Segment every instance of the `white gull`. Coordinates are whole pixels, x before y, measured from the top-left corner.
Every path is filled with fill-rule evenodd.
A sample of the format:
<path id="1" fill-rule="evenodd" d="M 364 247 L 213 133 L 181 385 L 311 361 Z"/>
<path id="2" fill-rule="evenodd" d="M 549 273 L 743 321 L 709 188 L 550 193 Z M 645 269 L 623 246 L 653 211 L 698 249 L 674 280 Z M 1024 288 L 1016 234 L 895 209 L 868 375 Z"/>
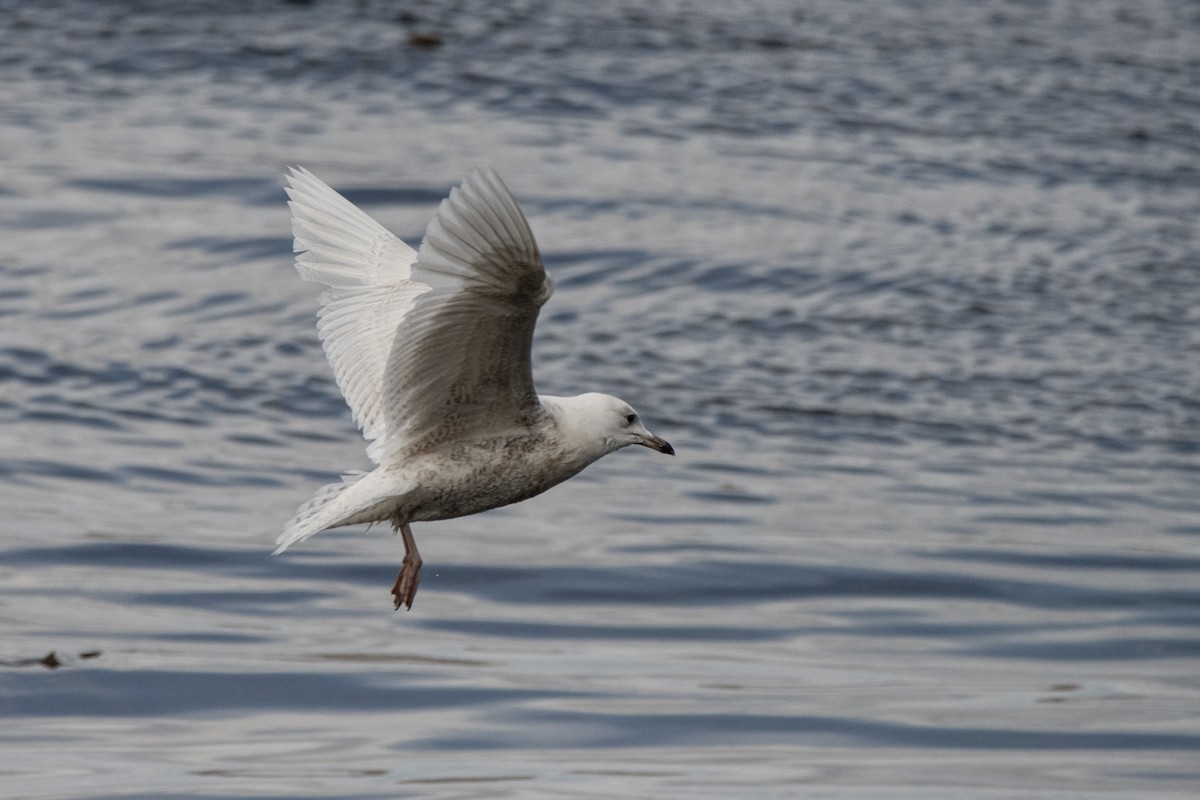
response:
<path id="1" fill-rule="evenodd" d="M 572 397 L 539 396 L 534 389 L 531 367 L 532 335 L 539 310 L 554 291 L 530 229 L 514 198 L 494 170 L 475 171 L 442 202 L 417 252 L 302 167 L 292 168 L 286 178 L 300 277 L 330 287 L 320 298 L 318 333 L 341 390 L 368 444 L 367 455 L 376 466 L 371 472 L 352 471 L 322 489 L 298 511 L 277 540 L 276 554 L 324 529 L 362 523 L 389 521 L 404 540 L 405 555 L 392 593 L 395 607 L 412 607 L 422 563 L 409 524 L 413 522 L 455 518 L 525 500 L 577 474 L 595 460 L 633 443 L 674 455 L 667 441 L 650 433 L 627 402 L 596 392 Z"/>

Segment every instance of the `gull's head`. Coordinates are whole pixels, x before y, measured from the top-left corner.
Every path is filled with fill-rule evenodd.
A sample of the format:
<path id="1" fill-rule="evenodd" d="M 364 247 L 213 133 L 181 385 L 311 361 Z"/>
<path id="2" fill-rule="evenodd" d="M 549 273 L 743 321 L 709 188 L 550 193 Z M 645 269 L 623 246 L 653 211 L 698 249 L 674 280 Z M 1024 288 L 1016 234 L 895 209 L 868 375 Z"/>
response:
<path id="1" fill-rule="evenodd" d="M 568 398 L 543 398 L 543 401 L 551 400 L 556 408 L 559 423 L 563 430 L 587 449 L 598 450 L 598 457 L 630 445 L 641 445 L 668 455 L 674 455 L 674 450 L 666 440 L 654 435 L 645 427 L 636 411 L 627 403 L 613 396 L 596 393 L 591 393 Z"/>

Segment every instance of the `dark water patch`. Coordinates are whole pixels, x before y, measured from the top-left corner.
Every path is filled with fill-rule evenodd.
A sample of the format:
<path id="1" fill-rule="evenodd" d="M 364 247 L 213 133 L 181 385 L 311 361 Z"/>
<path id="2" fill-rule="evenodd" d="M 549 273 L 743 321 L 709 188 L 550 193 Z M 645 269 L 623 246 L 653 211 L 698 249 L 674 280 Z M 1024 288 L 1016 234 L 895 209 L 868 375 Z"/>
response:
<path id="1" fill-rule="evenodd" d="M 29 385 L 55 385 L 70 381 L 78 381 L 82 383 L 103 384 L 129 383 L 136 381 L 139 375 L 138 370 L 126 362 L 117 361 L 94 367 L 55 359 L 49 353 L 22 349 L 7 349 L 0 352 L 0 365 L 7 361 L 10 365 L 0 366 L 0 378 L 14 378 Z"/>
<path id="2" fill-rule="evenodd" d="M 112 287 L 108 286 L 94 286 L 77 289 L 65 294 L 64 299 L 68 301 L 79 300 L 84 300 L 104 296 L 112 292 Z"/>
<path id="3" fill-rule="evenodd" d="M 146 607 L 200 609 L 253 617 L 277 613 L 282 609 L 305 608 L 307 617 L 319 616 L 320 612 L 314 610 L 314 604 L 335 596 L 334 591 L 304 590 L 209 591 L 185 590 L 160 592 L 115 593 L 111 596 L 119 598 L 129 607 Z"/>
<path id="4" fill-rule="evenodd" d="M 0 382 L 13 381 L 31 387 L 51 387 L 55 390 L 24 397 L 18 407 L 32 419 L 43 418 L 71 423 L 76 416 L 81 426 L 123 426 L 122 420 L 157 420 L 190 427 L 210 425 L 215 419 L 258 414 L 283 408 L 288 415 L 304 412 L 331 416 L 346 409 L 333 384 L 304 378 L 300 392 L 289 391 L 288 386 L 297 382 L 295 374 L 261 375 L 248 366 L 216 368 L 210 362 L 189 367 L 166 364 L 115 362 L 94 366 L 57 360 L 46 355 L 7 357 L 11 354 L 0 353 Z M 254 350 L 268 345 L 264 338 L 245 337 L 223 348 L 230 350 L 243 349 Z M 319 387 L 321 391 L 304 391 L 305 386 Z"/>
<path id="5" fill-rule="evenodd" d="M 240 263 L 263 259 L 280 258 L 285 259 L 292 254 L 292 241 L 290 237 L 256 237 L 235 239 L 211 236 L 203 236 L 173 241 L 164 246 L 164 250 L 195 250 L 209 255 L 227 257 Z"/>
<path id="6" fill-rule="evenodd" d="M 406 653 L 348 652 L 314 654 L 310 657 L 316 661 L 350 664 L 398 664 L 421 665 L 429 667 L 455 667 L 484 668 L 494 666 L 493 662 L 475 659 L 445 658 Z"/>
<path id="7" fill-rule="evenodd" d="M 1029 637 L 1053 631 L 1073 632 L 1078 630 L 1078 626 L 1068 625 L 995 623 L 983 619 L 969 623 L 953 622 L 919 621 L 906 618 L 901 619 L 887 612 L 847 612 L 838 614 L 853 622 L 850 626 L 838 628 L 839 635 L 860 637 L 873 640 L 894 639 L 901 641 L 924 640 L 939 643 L 939 648 L 952 649 L 956 654 L 965 643 L 1005 637 Z M 964 648 L 975 654 L 975 649 Z M 998 644 L 996 650 L 1003 650 Z"/>
<path id="8" fill-rule="evenodd" d="M 107 302 L 94 304 L 88 304 L 81 307 L 64 307 L 40 311 L 40 317 L 50 320 L 72 320 L 105 315 L 111 312 L 118 311 L 129 307 L 129 302 L 124 299 L 118 299 Z"/>
<path id="9" fill-rule="evenodd" d="M 97 416 L 79 411 L 63 412 L 26 410 L 20 415 L 25 421 L 60 424 L 65 426 L 70 425 L 101 430 L 122 430 L 123 426 L 119 422 L 108 417 Z"/>
<path id="10" fill-rule="evenodd" d="M 311 581 L 313 585 L 325 585 L 327 581 L 335 585 L 355 585 L 380 588 L 381 593 L 390 587 L 395 579 L 402 552 L 397 551 L 395 563 L 380 563 L 332 557 L 329 551 L 305 551 L 295 548 L 277 556 L 272 555 L 273 541 L 268 537 L 261 552 L 255 551 L 252 559 L 257 562 L 261 558 L 267 559 L 266 571 L 274 577 L 288 580 Z M 342 538 L 352 539 L 362 536 L 361 532 L 330 531 L 322 533 L 327 543 Z M 438 578 L 431 574 L 427 567 L 422 577 L 422 586 L 433 585 Z M 373 533 L 379 534 L 379 530 L 374 528 Z M 387 535 L 392 535 L 389 529 Z"/>
<path id="11" fill-rule="evenodd" d="M 279 473 L 272 471 L 268 472 L 258 468 L 248 468 L 240 465 L 205 459 L 184 462 L 188 466 L 214 473 L 219 477 L 206 478 L 206 485 L 220 485 L 237 487 L 242 490 L 248 490 L 252 488 L 277 488 L 291 485 Z M 258 446 L 262 444 L 256 437 L 249 437 L 248 443 Z M 268 442 L 267 446 L 278 447 L 282 443 Z M 170 480 L 168 473 L 162 480 Z"/>
<path id="12" fill-rule="evenodd" d="M 922 554 L 924 558 L 954 560 L 965 560 L 996 564 L 1028 566 L 1057 570 L 1115 570 L 1123 572 L 1200 572 L 1200 558 L 1181 554 L 1151 554 L 1132 552 L 1110 553 L 1078 552 L 1034 552 L 993 549 L 965 549 Z"/>
<path id="13" fill-rule="evenodd" d="M 87 800 L 212 800 L 212 796 L 209 792 L 188 793 L 156 789 L 150 794 L 139 791 L 133 793 L 103 794 L 89 792 L 86 796 Z M 295 792 L 289 789 L 284 793 L 273 794 L 268 791 L 257 791 L 252 795 L 243 794 L 222 790 L 221 795 L 222 800 L 261 800 L 275 798 L 279 800 L 329 800 L 329 795 L 325 793 L 312 794 Z M 212 770 L 195 770 L 188 773 L 217 780 L 224 778 L 242 778 L 243 773 L 233 768 Z M 338 796 L 339 800 L 379 800 L 380 795 L 374 792 L 365 794 L 345 793 L 339 790 Z M 344 770 L 340 772 L 332 768 L 327 774 L 341 774 L 351 778 L 356 778 L 376 776 L 381 773 L 374 771 L 358 772 L 354 770 Z M 413 794 L 397 794 L 392 797 L 409 797 Z"/>
<path id="14" fill-rule="evenodd" d="M 399 187 L 395 188 L 373 187 L 357 187 L 352 185 L 338 184 L 337 192 L 354 204 L 360 206 L 415 206 L 436 208 L 449 192 L 452 185 L 448 184 L 444 187 Z"/>
<path id="15" fill-rule="evenodd" d="M 252 297 L 247 292 L 239 291 L 221 291 L 209 294 L 193 301 L 186 305 L 175 308 L 168 312 L 168 316 L 185 316 L 190 317 L 196 315 L 200 312 L 207 312 L 233 304 L 242 304 L 259 299 Z"/>
<path id="16" fill-rule="evenodd" d="M 1166 781 L 1177 781 L 1185 785 L 1195 785 L 1200 784 L 1200 771 L 1184 770 L 1167 770 L 1145 771 L 1129 770 L 1114 773 L 1119 776 L 1141 781 L 1159 782 Z"/>
<path id="17" fill-rule="evenodd" d="M 325 433 L 291 427 L 278 429 L 278 433 L 282 436 L 300 441 L 322 442 L 327 443 L 344 442 L 348 436 L 354 435 L 354 431 L 347 419 L 345 431 L 341 432 L 335 430 Z M 339 407 L 330 402 L 328 408 L 323 411 L 317 411 L 309 410 L 309 415 L 316 417 L 327 417 L 344 416 L 345 409 L 343 404 Z M 328 481 L 330 471 L 304 470 L 299 473 L 307 479 L 315 481 L 324 479 Z M 265 408 L 285 408 L 282 404 L 266 403 Z M 300 411 L 296 406 L 286 406 L 290 410 Z"/>
<path id="18" fill-rule="evenodd" d="M 1094 663 L 1117 661 L 1140 661 L 1162 659 L 1196 659 L 1200 654 L 1200 641 L 1193 639 L 1186 640 L 1162 637 L 1114 637 L 1084 641 L 1033 642 L 1025 641 L 986 645 L 971 645 L 964 649 L 970 654 L 992 658 Z"/>
<path id="19" fill-rule="evenodd" d="M 903 599 L 984 601 L 1045 610 L 1126 610 L 1179 607 L 1200 603 L 1200 590 L 1086 587 L 1028 579 L 1006 579 L 967 574 L 883 570 L 846 566 L 755 561 L 706 560 L 676 563 L 668 566 L 634 565 L 606 568 L 568 565 L 538 569 L 519 569 L 479 566 L 457 566 L 439 569 L 439 579 L 445 588 L 509 602 L 559 604 L 617 603 L 675 606 L 681 604 L 709 605 L 845 598 L 864 600 Z"/>
<path id="20" fill-rule="evenodd" d="M 88 542 L 52 548 L 16 548 L 2 551 L 5 564 L 30 566 L 67 565 L 84 566 L 99 570 L 150 569 L 189 572 L 199 570 L 222 575 L 234 575 L 266 579 L 310 581 L 310 585 L 320 587 L 347 584 L 372 585 L 389 585 L 395 576 L 395 566 L 345 560 L 326 553 L 290 553 L 277 557 L 273 555 L 269 538 L 264 537 L 261 547 L 230 549 L 207 548 L 152 542 Z M 324 534 L 327 540 L 361 535 L 334 531 Z M 261 595 L 248 591 L 244 597 L 250 602 Z M 169 597 L 155 598 L 151 601 L 172 602 Z"/>
<path id="21" fill-rule="evenodd" d="M 1160 608 L 1141 608 L 1129 617 L 1133 622 L 1160 628 L 1186 628 L 1195 629 L 1200 628 L 1200 620 L 1193 610 L 1185 606 L 1173 606 Z"/>
<path id="22" fill-rule="evenodd" d="M 230 434 L 223 437 L 227 441 L 236 444 L 258 447 L 280 448 L 287 445 L 278 438 L 252 434 Z"/>
<path id="23" fill-rule="evenodd" d="M 154 410 L 135 408 L 122 408 L 114 411 L 113 413 L 123 418 L 138 421 L 165 422 L 184 427 L 202 428 L 211 425 L 211 420 L 196 416 L 184 414 L 169 414 Z M 230 414 L 240 413 L 245 414 L 250 412 L 246 410 L 237 411 L 232 409 L 225 409 L 225 413 Z"/>
<path id="24" fill-rule="evenodd" d="M 689 468 L 710 472 L 726 473 L 752 477 L 760 477 L 765 478 L 778 476 L 776 471 L 747 464 L 723 461 L 694 461 L 689 463 Z"/>
<path id="25" fill-rule="evenodd" d="M 180 296 L 180 292 L 172 290 L 157 291 L 140 294 L 133 297 L 132 302 L 135 305 L 150 305 L 156 303 L 178 299 Z"/>
<path id="26" fill-rule="evenodd" d="M 649 251 L 632 249 L 600 251 L 555 251 L 544 255 L 543 260 L 552 273 L 557 291 L 567 291 L 588 286 L 604 285 L 616 275 L 625 275 L 656 259 Z"/>
<path id="27" fill-rule="evenodd" d="M 731 526 L 747 526 L 756 524 L 757 520 L 751 517 L 739 516 L 724 514 L 658 514 L 646 513 L 640 514 L 618 513 L 608 513 L 608 518 L 625 521 L 648 527 L 660 526 L 706 526 L 710 525 Z"/>
<path id="28" fill-rule="evenodd" d="M 140 344 L 142 349 L 150 351 L 173 351 L 181 346 L 184 341 L 182 337 L 178 335 L 160 336 L 156 334 L 154 338 L 144 340 Z"/>
<path id="29" fill-rule="evenodd" d="M 747 264 L 730 263 L 702 267 L 693 271 L 690 281 L 693 285 L 716 293 L 731 292 L 746 292 L 786 288 L 777 284 L 776 280 L 782 275 L 793 276 L 788 273 L 776 271 L 768 273 Z"/>
<path id="30" fill-rule="evenodd" d="M 591 264 L 599 262 L 615 262 L 632 265 L 646 261 L 653 257 L 649 250 L 632 249 L 578 250 L 556 250 L 543 252 L 543 260 L 548 266 L 557 265 L 562 268 L 561 273 L 563 280 L 571 281 L 573 273 L 572 269 L 566 269 L 567 265 L 582 264 Z M 556 285 L 559 285 L 559 272 L 555 271 Z M 584 275 L 592 275 L 589 271 Z"/>
<path id="31" fill-rule="evenodd" d="M 27 349 L 22 347 L 10 347 L 6 348 L 0 347 L 0 364 L 6 369 L 12 371 L 15 367 L 9 366 L 13 361 L 25 366 L 40 366 L 45 364 L 49 361 L 49 357 L 44 351 Z"/>
<path id="32" fill-rule="evenodd" d="M 285 421 L 292 417 L 313 418 L 341 418 L 349 420 L 346 403 L 331 376 L 327 377 L 288 375 L 272 376 L 274 391 L 261 402 L 262 411 L 282 412 L 278 415 Z M 286 430 L 280 428 L 279 433 L 298 438 L 309 438 L 319 441 L 335 441 L 344 438 L 343 429 L 333 428 L 311 427 L 302 420 L 296 425 L 287 424 Z M 313 345 L 314 357 L 320 351 Z"/>
<path id="33" fill-rule="evenodd" d="M 902 504 L 938 505 L 947 504 L 960 504 L 971 507 L 982 506 L 1023 507 L 1027 505 L 1027 501 L 1015 495 L 998 495 L 968 490 L 954 486 L 944 487 L 906 483 L 890 493 L 892 502 Z M 974 476 L 980 474 L 980 468 L 947 463 L 943 465 L 923 466 L 931 475 L 951 475 Z"/>
<path id="34" fill-rule="evenodd" d="M 706 502 L 769 505 L 779 503 L 779 498 L 772 496 L 753 494 L 735 487 L 724 487 L 718 490 L 686 492 L 687 496 Z"/>
<path id="35" fill-rule="evenodd" d="M 54 564 L 68 564 L 108 568 L 131 568 L 175 569 L 199 567 L 209 568 L 220 567 L 225 570 L 250 566 L 260 568 L 267 562 L 266 558 L 247 550 L 226 550 L 157 543 L 90 542 L 52 548 L 17 548 L 4 551 L 4 562 L 11 564 L 39 565 Z"/>
<path id="36" fill-rule="evenodd" d="M 157 466 L 135 465 L 121 465 L 115 469 L 127 483 L 140 482 L 178 484 L 190 486 L 207 486 L 222 485 L 223 481 L 217 480 L 198 472 L 173 469 Z"/>
<path id="37" fill-rule="evenodd" d="M 755 554 L 761 551 L 753 544 L 737 545 L 709 542 L 674 542 L 662 544 L 655 543 L 645 544 L 636 544 L 612 548 L 616 552 L 650 554 L 719 554 L 724 555 Z"/>
<path id="38" fill-rule="evenodd" d="M 121 477 L 116 473 L 89 467 L 79 463 L 41 459 L 0 459 L 0 480 L 18 484 L 27 484 L 32 479 L 47 479 L 104 483 L 116 485 L 121 482 Z"/>
<path id="39" fill-rule="evenodd" d="M 678 211 L 686 213 L 721 212 L 734 217 L 746 217 L 759 219 L 800 220 L 805 210 L 792 206 L 758 203 L 726 197 L 693 197 L 685 199 L 680 195 L 667 195 L 639 192 L 633 195 L 617 198 L 574 197 L 563 194 L 542 198 L 520 194 L 519 201 L 534 214 L 564 213 L 573 218 L 590 219 L 597 215 L 616 213 L 633 219 L 661 214 L 665 211 Z M 597 252 L 597 256 L 607 258 L 615 254 L 637 254 L 638 250 Z M 567 260 L 575 260 L 592 251 L 568 251 Z"/>
<path id="40" fill-rule="evenodd" d="M 245 634 L 211 631 L 203 631 L 183 633 L 179 632 L 156 632 L 143 630 L 128 634 L 128 638 L 143 639 L 165 642 L 196 643 L 214 645 L 272 645 L 275 641 L 273 636 Z"/>
<path id="41" fill-rule="evenodd" d="M 803 632 L 797 629 L 782 630 L 759 627 L 700 626 L 616 625 L 516 622 L 438 618 L 440 619 L 417 623 L 424 627 L 440 630 L 450 630 L 471 635 L 517 639 L 552 640 L 695 642 L 734 642 L 771 641 L 785 639 Z"/>
<path id="42" fill-rule="evenodd" d="M 0 686 L 3 690 L 5 714 L 10 717 L 162 717 L 180 714 L 246 713 L 253 711 L 307 711 L 403 713 L 436 708 L 484 707 L 493 704 L 587 695 L 544 690 L 501 689 L 430 683 L 422 672 L 397 668 L 387 672 L 319 673 L 295 673 L 201 672 L 89 668 L 57 671 L 54 693 L 24 672 L 0 671 Z"/>
<path id="43" fill-rule="evenodd" d="M 67 181 L 67 186 L 101 194 L 122 194 L 146 197 L 188 199 L 207 196 L 219 196 L 228 198 L 235 202 L 240 198 L 244 204 L 279 204 L 283 197 L 283 189 L 266 180 L 234 177 L 208 178 L 190 178 L 159 176 L 112 178 L 78 178 Z"/>
<path id="44" fill-rule="evenodd" d="M 70 211 L 65 209 L 43 209 L 23 212 L 0 222 L 0 228 L 7 228 L 15 230 L 24 230 L 77 229 L 91 224 L 111 221 L 120 217 L 115 213 L 87 212 Z"/>
<path id="45" fill-rule="evenodd" d="M 199 314 L 195 317 L 197 322 L 210 323 L 249 318 L 250 319 L 278 319 L 287 308 L 287 304 L 282 302 L 276 303 L 259 303 L 254 305 L 241 307 L 235 309 L 227 308 L 205 314 Z M 202 352 L 214 349 L 224 353 L 228 345 L 224 343 L 219 343 L 209 347 L 201 347 Z"/>
<path id="46" fill-rule="evenodd" d="M 185 446 L 181 439 L 174 437 L 156 437 L 133 435 L 115 436 L 109 437 L 105 440 L 115 445 L 137 449 L 164 450 L 177 450 Z"/>
<path id="47" fill-rule="evenodd" d="M 31 290 L 19 288 L 11 288 L 7 289 L 0 289 L 0 303 L 8 303 L 12 304 L 5 308 L 0 308 L 0 315 L 11 314 L 19 314 L 24 313 L 25 301 L 29 300 L 33 294 Z"/>
<path id="48" fill-rule="evenodd" d="M 162 390 L 173 399 L 193 397 L 198 393 L 210 393 L 221 397 L 231 407 L 243 406 L 245 400 L 259 396 L 264 390 L 250 378 L 240 379 L 224 371 L 203 371 L 190 367 L 160 364 L 143 366 L 136 374 L 137 391 Z"/>
<path id="49" fill-rule="evenodd" d="M 658 714 L 519 709 L 491 715 L 501 726 L 492 736 L 481 733 L 429 738 L 420 744 L 426 750 L 485 750 L 518 747 L 622 747 L 784 744 L 819 747 L 851 747 L 1001 751 L 1200 751 L 1200 736 L 1187 733 L 1147 733 L 1132 731 L 1062 731 L 925 725 L 831 716 L 700 713 Z M 524 737 L 512 737 L 513 728 L 528 732 Z"/>
<path id="50" fill-rule="evenodd" d="M 1098 528 L 1112 525 L 1116 522 L 1111 516 L 1105 515 L 1065 513 L 1054 514 L 1050 513 L 1037 514 L 1033 513 L 1019 514 L 987 514 L 974 517 L 973 522 L 984 527 L 1007 525 L 1025 527 L 1061 528 L 1072 527 L 1091 527 Z"/>

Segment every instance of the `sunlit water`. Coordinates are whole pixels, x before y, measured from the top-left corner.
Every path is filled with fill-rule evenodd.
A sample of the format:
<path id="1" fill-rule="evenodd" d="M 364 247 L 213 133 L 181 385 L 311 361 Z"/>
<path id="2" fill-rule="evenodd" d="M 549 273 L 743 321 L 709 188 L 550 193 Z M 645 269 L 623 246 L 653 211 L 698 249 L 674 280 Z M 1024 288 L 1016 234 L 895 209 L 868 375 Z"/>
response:
<path id="1" fill-rule="evenodd" d="M 1194 798 L 1200 779 L 1200 11 L 1193 2 L 735 4 L 260 2 L 230 14 L 224 4 L 0 3 L 0 659 L 0 796 L 16 798 L 835 798 Z M 558 288 L 536 335 L 535 372 L 542 392 L 611 391 L 631 401 L 680 456 L 623 451 L 539 499 L 484 515 L 415 528 L 427 564 L 414 610 L 393 613 L 388 593 L 402 549 L 386 529 L 329 531 L 274 559 L 273 536 L 313 489 L 366 458 L 315 338 L 315 289 L 294 275 L 281 181 L 285 164 L 304 164 L 414 244 L 447 188 L 474 166 L 496 166 L 522 203 Z"/>

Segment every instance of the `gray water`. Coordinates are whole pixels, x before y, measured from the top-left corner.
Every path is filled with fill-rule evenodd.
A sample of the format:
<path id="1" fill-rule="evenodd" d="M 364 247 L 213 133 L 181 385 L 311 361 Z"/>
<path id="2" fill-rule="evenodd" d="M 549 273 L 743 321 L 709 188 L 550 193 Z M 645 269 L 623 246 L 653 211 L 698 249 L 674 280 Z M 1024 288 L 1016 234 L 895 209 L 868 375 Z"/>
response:
<path id="1" fill-rule="evenodd" d="M 576 3 L 256 2 L 230 13 L 224 3 L 0 3 L 0 796 L 7 798 L 1194 798 L 1200 782 L 1200 6 L 1187 0 L 1136 2 Z M 474 166 L 497 167 L 523 205 L 558 287 L 537 331 L 534 372 L 543 393 L 612 392 L 629 400 L 680 455 L 624 450 L 540 498 L 472 518 L 416 526 L 426 569 L 413 611 L 392 612 L 389 591 L 402 550 L 387 529 L 329 531 L 276 558 L 272 538 L 315 488 L 366 457 L 315 337 L 316 288 L 294 275 L 281 176 L 287 164 L 304 164 L 415 245 L 445 191 Z"/>

